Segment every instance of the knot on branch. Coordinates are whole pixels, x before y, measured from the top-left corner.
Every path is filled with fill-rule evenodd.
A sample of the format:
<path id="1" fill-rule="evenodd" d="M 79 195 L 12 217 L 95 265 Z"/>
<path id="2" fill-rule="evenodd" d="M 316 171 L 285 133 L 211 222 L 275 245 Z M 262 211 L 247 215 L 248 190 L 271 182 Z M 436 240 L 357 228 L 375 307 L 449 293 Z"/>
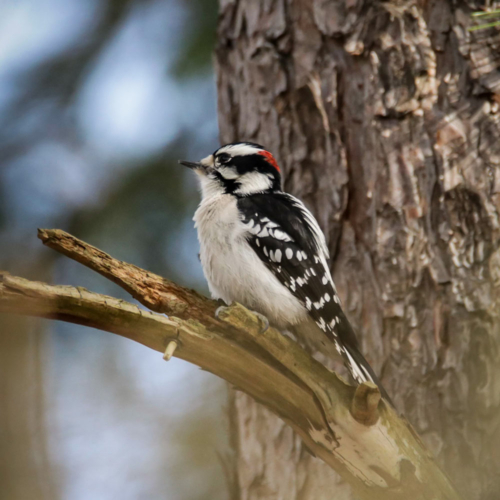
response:
<path id="1" fill-rule="evenodd" d="M 356 421 L 366 426 L 374 425 L 378 420 L 379 417 L 378 406 L 381 399 L 381 394 L 379 388 L 372 382 L 364 382 L 357 386 L 352 402 L 350 410 L 351 414 Z"/>

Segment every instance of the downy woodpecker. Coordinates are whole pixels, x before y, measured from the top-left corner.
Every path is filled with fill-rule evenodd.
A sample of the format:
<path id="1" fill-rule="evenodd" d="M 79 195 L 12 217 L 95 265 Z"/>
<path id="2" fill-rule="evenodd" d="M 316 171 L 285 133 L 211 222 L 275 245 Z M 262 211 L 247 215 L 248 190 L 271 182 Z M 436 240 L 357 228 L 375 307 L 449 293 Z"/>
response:
<path id="1" fill-rule="evenodd" d="M 390 399 L 372 369 L 359 350 L 355 334 L 343 311 L 328 265 L 329 254 L 324 235 L 314 217 L 300 200 L 282 191 L 280 169 L 272 154 L 256 143 L 241 142 L 223 146 L 199 162 L 180 161 L 181 164 L 192 169 L 198 174 L 202 192 L 202 200 L 194 216 L 200 244 L 200 260 L 213 298 L 222 300 L 228 305 L 235 301 L 265 316 L 273 326 L 293 332 L 300 338 L 314 335 L 313 344 L 324 346 L 327 353 L 330 346 L 335 347 L 356 382 L 371 381 L 378 385 L 384 398 Z"/>

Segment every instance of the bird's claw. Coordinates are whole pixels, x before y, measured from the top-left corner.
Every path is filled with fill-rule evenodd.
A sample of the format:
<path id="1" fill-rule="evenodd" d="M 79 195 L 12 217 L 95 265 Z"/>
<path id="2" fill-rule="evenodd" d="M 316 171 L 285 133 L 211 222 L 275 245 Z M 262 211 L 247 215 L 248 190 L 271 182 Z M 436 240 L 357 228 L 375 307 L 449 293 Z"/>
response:
<path id="1" fill-rule="evenodd" d="M 256 315 L 259 319 L 262 324 L 263 322 L 263 326 L 261 329 L 259 333 L 262 334 L 266 332 L 268 330 L 270 325 L 267 317 L 257 312 L 252 310 L 252 313 Z"/>
<path id="2" fill-rule="evenodd" d="M 220 313 L 225 311 L 225 310 L 229 309 L 229 307 L 222 305 L 218 307 L 215 312 L 215 316 L 217 319 L 221 319 L 219 317 Z"/>

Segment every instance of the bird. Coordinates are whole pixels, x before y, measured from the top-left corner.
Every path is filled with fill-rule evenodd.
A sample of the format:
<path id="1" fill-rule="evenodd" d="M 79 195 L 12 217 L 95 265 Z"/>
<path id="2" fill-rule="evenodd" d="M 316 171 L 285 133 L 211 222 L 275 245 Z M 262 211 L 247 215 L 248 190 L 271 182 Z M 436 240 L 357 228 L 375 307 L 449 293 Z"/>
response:
<path id="1" fill-rule="evenodd" d="M 180 164 L 191 169 L 197 174 L 201 189 L 201 201 L 193 217 L 200 246 L 199 256 L 212 298 L 221 300 L 227 305 L 238 302 L 262 317 L 265 322 L 283 331 L 293 332 L 297 337 L 325 347 L 327 352 L 339 355 L 356 383 L 373 382 L 379 387 L 382 397 L 391 403 L 389 395 L 362 354 L 354 331 L 344 312 L 328 265 L 329 253 L 324 234 L 314 216 L 299 199 L 282 190 L 281 170 L 274 156 L 261 145 L 251 142 L 234 142 L 221 147 L 198 162 L 179 160 Z"/>

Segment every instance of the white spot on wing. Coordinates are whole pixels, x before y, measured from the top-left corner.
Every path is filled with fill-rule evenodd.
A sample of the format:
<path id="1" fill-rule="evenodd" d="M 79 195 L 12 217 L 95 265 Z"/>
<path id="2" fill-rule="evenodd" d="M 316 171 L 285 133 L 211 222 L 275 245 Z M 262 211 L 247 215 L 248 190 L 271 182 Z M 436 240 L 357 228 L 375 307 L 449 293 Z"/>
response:
<path id="1" fill-rule="evenodd" d="M 324 331 L 326 331 L 326 324 L 323 318 L 320 318 L 320 320 L 316 322 L 319 327 Z"/>
<path id="2" fill-rule="evenodd" d="M 342 354 L 342 350 L 340 345 L 338 341 L 336 340 L 334 340 L 336 349 L 341 356 Z"/>
<path id="3" fill-rule="evenodd" d="M 295 207 L 299 209 L 314 237 L 315 243 L 321 255 L 325 260 L 329 258 L 329 254 L 324 235 L 319 226 L 316 220 L 312 214 L 305 206 L 301 201 L 291 195 L 287 195 L 288 198 Z"/>
<path id="4" fill-rule="evenodd" d="M 292 241 L 291 237 L 286 233 L 279 229 L 274 229 L 273 233 L 272 231 L 272 236 L 277 239 L 283 241 L 288 241 L 286 242 Z"/>
<path id="5" fill-rule="evenodd" d="M 314 306 L 317 310 L 322 308 L 323 307 L 325 303 L 323 298 L 320 299 L 322 300 L 315 302 L 314 301 Z"/>
<path id="6" fill-rule="evenodd" d="M 270 235 L 269 234 L 267 228 L 268 227 L 264 227 L 259 233 L 258 236 L 262 238 L 262 237 L 266 237 Z"/>
<path id="7" fill-rule="evenodd" d="M 368 379 L 364 373 L 365 370 L 360 369 L 362 368 L 353 358 L 348 349 L 343 349 L 344 353 L 348 359 L 348 366 L 353 377 L 358 383 L 361 383 L 368 380 L 372 381 L 370 376 Z"/>

